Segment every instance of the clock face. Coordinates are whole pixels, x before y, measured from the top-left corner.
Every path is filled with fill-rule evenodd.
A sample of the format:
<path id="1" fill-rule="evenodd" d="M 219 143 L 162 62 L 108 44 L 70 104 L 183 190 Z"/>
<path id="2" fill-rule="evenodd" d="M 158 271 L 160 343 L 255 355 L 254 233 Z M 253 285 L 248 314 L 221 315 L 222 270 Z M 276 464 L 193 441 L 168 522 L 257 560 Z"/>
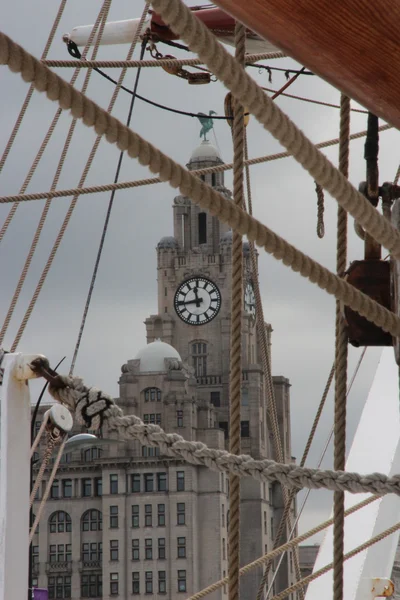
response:
<path id="1" fill-rule="evenodd" d="M 209 279 L 202 277 L 192 277 L 181 284 L 175 293 L 174 304 L 175 309 L 179 317 L 185 322 L 192 325 L 202 325 L 208 323 L 218 314 L 221 304 L 221 295 L 217 286 Z"/>
<path id="2" fill-rule="evenodd" d="M 245 312 L 249 313 L 255 316 L 255 296 L 254 292 L 253 287 L 251 283 L 247 283 L 245 290 L 244 297 L 244 306 Z"/>

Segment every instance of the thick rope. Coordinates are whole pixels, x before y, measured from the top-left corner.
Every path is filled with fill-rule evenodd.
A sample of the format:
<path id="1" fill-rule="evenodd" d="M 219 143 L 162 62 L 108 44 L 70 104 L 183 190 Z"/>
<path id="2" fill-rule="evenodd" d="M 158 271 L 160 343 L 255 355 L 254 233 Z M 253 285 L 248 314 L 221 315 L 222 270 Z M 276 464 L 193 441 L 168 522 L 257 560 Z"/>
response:
<path id="1" fill-rule="evenodd" d="M 231 454 L 239 455 L 241 447 L 241 395 L 242 373 L 242 314 L 243 292 L 243 255 L 242 236 L 237 232 L 233 232 L 232 243 L 231 317 L 230 356 L 229 393 L 229 449 Z M 230 517 L 228 527 L 228 594 L 229 600 L 239 600 L 240 536 L 240 477 L 230 472 L 229 479 L 229 499 Z M 232 129 L 234 164 L 233 171 L 233 200 L 236 206 L 243 208 L 244 204 L 243 182 L 244 138 L 245 133 L 244 114 L 244 108 L 240 103 L 235 101 Z M 239 64 L 244 64 L 246 35 L 245 27 L 237 21 L 235 27 L 235 57 Z"/>
<path id="2" fill-rule="evenodd" d="M 60 441 L 60 432 L 58 429 L 51 432 L 47 434 L 47 441 L 46 448 L 43 455 L 43 459 L 33 487 L 30 494 L 30 507 L 32 507 L 38 489 L 42 481 L 45 470 L 47 467 L 52 455 L 53 451 L 55 447 Z"/>
<path id="3" fill-rule="evenodd" d="M 334 414 L 334 470 L 345 470 L 346 438 L 346 408 L 347 374 L 348 341 L 346 328 L 342 313 L 340 302 L 336 301 L 335 354 L 335 391 Z M 334 499 L 333 568 L 333 600 L 343 600 L 343 565 L 344 543 L 344 492 L 335 492 Z M 350 110 L 350 99 L 342 93 L 341 98 L 340 121 L 339 170 L 348 179 L 349 158 Z M 343 277 L 346 268 L 347 256 L 347 213 L 342 207 L 338 207 L 337 224 L 337 246 L 336 269 L 339 277 Z"/>
<path id="4" fill-rule="evenodd" d="M 0 203 L 20 202 L 38 200 L 46 198 L 58 198 L 77 194 L 82 195 L 101 192 L 106 192 L 116 190 L 162 183 L 161 178 L 155 177 L 125 182 L 106 184 L 81 188 L 72 188 L 64 190 L 57 190 L 50 192 L 44 192 L 4 196 L 0 196 Z M 285 158 L 292 157 L 288 152 L 283 152 L 245 160 L 244 164 L 247 166 L 252 166 Z M 233 169 L 233 163 L 223 163 L 225 164 L 190 171 L 194 175 L 200 175 L 227 171 Z M 339 144 L 339 138 L 336 138 L 315 144 L 317 148 L 324 148 L 333 146 Z M 366 136 L 367 131 L 365 130 L 350 135 L 350 140 L 358 139 Z M 384 125 L 379 128 L 381 132 L 393 128 L 388 125 Z"/>
<path id="5" fill-rule="evenodd" d="M 49 198 L 44 206 L 26 259 L 9 307 L 0 332 L 0 344 L 2 344 L 12 317 L 22 289 L 25 281 L 51 205 L 51 201 Z M 29 172 L 21 189 L 21 193 L 25 191 L 30 182 L 36 168 L 41 158 L 62 113 L 61 107 L 56 113 Z M 51 191 L 55 190 L 58 184 L 75 129 L 77 121 L 75 118 L 71 124 L 60 157 L 53 180 L 51 187 Z M 91 44 L 103 20 L 104 28 L 111 0 L 105 0 L 100 10 L 84 51 L 84 56 L 88 52 Z M 86 74 L 82 88 L 82 93 L 86 92 L 92 72 L 90 69 Z M 79 74 L 79 70 L 76 69 L 71 79 L 71 85 L 74 85 Z M 93 57 L 97 55 L 100 38 L 97 38 L 93 51 Z M 0 233 L 0 242 L 6 229 L 4 224 Z M 7 220 L 7 227 L 10 221 L 11 220 Z"/>
<path id="6" fill-rule="evenodd" d="M 83 425 L 88 429 L 96 430 L 101 428 L 109 435 L 117 435 L 118 439 L 139 440 L 142 445 L 159 447 L 162 454 L 185 460 L 191 464 L 202 465 L 219 472 L 231 472 L 239 476 L 249 476 L 261 481 L 277 481 L 290 488 L 329 489 L 335 491 L 348 491 L 352 493 L 370 493 L 382 495 L 388 493 L 400 494 L 400 474 L 391 477 L 378 473 L 363 475 L 357 473 L 306 468 L 291 464 L 282 464 L 268 459 L 256 460 L 247 455 L 233 455 L 224 450 L 209 448 L 201 442 L 189 442 L 177 434 L 167 434 L 158 425 L 146 425 L 135 415 L 124 415 L 112 398 L 95 388 L 87 388 L 79 377 L 58 376 L 56 382 L 50 383 L 49 390 L 54 399 L 67 407 L 72 413 L 77 423 Z"/>
<path id="7" fill-rule="evenodd" d="M 204 64 L 199 58 L 176 59 L 166 58 L 161 59 L 143 60 L 133 60 L 129 59 L 122 61 L 103 61 L 93 60 L 89 61 L 77 60 L 42 60 L 41 63 L 49 67 L 63 67 L 94 68 L 142 68 L 155 67 L 194 66 Z M 266 53 L 250 54 L 246 56 L 246 63 L 252 63 L 261 60 L 265 60 L 278 59 L 287 56 L 281 52 Z"/>
<path id="8" fill-rule="evenodd" d="M 270 348 L 266 335 L 264 314 L 259 283 L 258 269 L 256 251 L 253 242 L 249 242 L 252 278 L 254 286 L 254 290 L 256 307 L 256 323 L 258 339 L 260 344 L 265 384 L 267 412 L 270 426 L 273 436 L 273 443 L 275 452 L 275 456 L 278 462 L 284 462 L 284 453 L 280 433 L 274 388 L 271 367 L 271 361 Z M 284 502 L 284 509 L 274 541 L 274 548 L 278 547 L 281 542 L 282 536 L 285 530 L 287 521 L 291 527 L 291 510 L 294 494 L 290 495 L 284 487 L 282 491 Z M 272 561 L 269 561 L 266 566 L 258 590 L 256 600 L 261 600 L 264 588 L 268 580 L 269 571 L 272 565 Z M 248 210 L 250 215 L 252 215 L 252 198 L 249 166 L 245 164 L 247 190 Z M 300 569 L 297 551 L 293 551 L 296 580 L 301 580 Z M 248 158 L 248 152 L 247 137 L 245 134 L 245 162 Z"/>
<path id="9" fill-rule="evenodd" d="M 362 194 L 355 190 L 347 180 L 278 107 L 224 48 L 207 29 L 180 0 L 152 0 L 153 7 L 167 25 L 188 44 L 189 48 L 198 55 L 215 75 L 266 129 L 281 143 L 321 186 L 331 194 L 345 210 L 349 212 L 367 231 L 375 239 L 391 251 L 395 256 L 400 256 L 400 233 L 374 209 Z"/>
<path id="10" fill-rule="evenodd" d="M 333 523 L 333 517 L 310 530 L 273 550 L 241 568 L 240 573 L 241 576 L 246 574 L 258 567 L 262 566 L 266 563 L 271 562 L 281 554 L 291 549 L 296 547 L 301 543 L 332 525 Z M 201 590 L 188 598 L 187 600 L 199 600 L 204 597 L 226 585 L 228 580 L 227 576 Z M 348 516 L 381 498 L 378 496 L 370 496 L 365 500 L 346 510 L 345 516 Z"/>
<path id="11" fill-rule="evenodd" d="M 318 238 L 322 239 L 325 235 L 324 214 L 324 195 L 323 188 L 319 184 L 315 182 L 315 187 L 317 198 L 317 227 L 316 229 Z"/>
<path id="12" fill-rule="evenodd" d="M 173 187 L 179 187 L 182 194 L 187 196 L 224 222 L 228 223 L 232 229 L 241 233 L 292 268 L 360 314 L 386 331 L 397 337 L 400 333 L 400 320 L 392 313 L 299 251 L 217 192 L 159 151 L 104 110 L 72 88 L 68 84 L 13 42 L 4 34 L 0 33 L 0 64 L 7 64 L 12 71 L 20 72 L 25 81 L 34 81 L 37 89 L 45 91 L 50 99 L 58 100 L 63 109 L 70 108 L 74 117 L 81 118 L 86 125 L 94 127 L 99 136 L 104 135 L 109 143 L 117 143 L 120 150 L 126 150 L 130 156 L 139 158 L 140 163 L 148 166 L 154 172 L 159 172 L 162 180 L 170 182 Z M 378 241 L 392 250 L 395 257 L 399 250 L 399 232 L 367 202 L 363 195 L 358 193 L 341 174 L 342 179 L 339 187 L 333 190 L 340 193 L 341 203 L 355 215 L 366 229 L 373 230 Z M 375 230 L 376 219 L 384 221 L 384 227 L 379 229 L 379 235 Z M 367 210 L 359 207 L 366 202 Z M 62 229 L 58 239 L 64 234 Z M 358 205 L 355 209 L 353 201 Z"/>

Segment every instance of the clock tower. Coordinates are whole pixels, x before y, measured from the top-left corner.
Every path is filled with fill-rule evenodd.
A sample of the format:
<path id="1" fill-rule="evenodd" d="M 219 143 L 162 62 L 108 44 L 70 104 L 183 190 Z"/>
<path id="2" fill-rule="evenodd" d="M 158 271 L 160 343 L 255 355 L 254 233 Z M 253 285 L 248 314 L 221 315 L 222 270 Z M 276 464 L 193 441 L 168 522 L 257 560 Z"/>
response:
<path id="1" fill-rule="evenodd" d="M 158 294 L 158 313 L 145 320 L 148 344 L 159 339 L 174 347 L 191 370 L 196 381 L 194 401 L 201 407 L 210 407 L 214 416 L 213 427 L 223 430 L 227 445 L 229 430 L 230 314 L 231 310 L 232 234 L 229 227 L 197 206 L 187 197 L 179 195 L 174 198 L 173 207 L 174 236 L 162 237 L 157 246 Z M 242 366 L 241 451 L 258 459 L 273 458 L 272 439 L 268 429 L 261 355 L 256 333 L 255 304 L 251 273 L 249 244 L 243 241 L 244 287 L 242 346 Z M 241 564 L 250 562 L 272 547 L 271 543 L 282 513 L 282 499 L 279 489 L 244 478 L 241 489 Z M 274 377 L 274 384 L 285 459 L 291 461 L 290 435 L 289 382 L 283 377 Z M 220 154 L 210 142 L 205 140 L 193 152 L 187 166 L 190 171 L 223 164 Z M 204 181 L 229 198 L 232 194 L 224 185 L 224 172 L 201 175 Z M 256 596 L 259 578 L 252 575 L 243 579 L 242 584 L 245 597 Z M 281 585 L 287 585 L 292 580 L 287 558 L 279 571 L 285 574 Z M 265 324 L 269 344 L 272 330 L 270 325 Z M 276 589 L 282 589 L 279 580 Z"/>

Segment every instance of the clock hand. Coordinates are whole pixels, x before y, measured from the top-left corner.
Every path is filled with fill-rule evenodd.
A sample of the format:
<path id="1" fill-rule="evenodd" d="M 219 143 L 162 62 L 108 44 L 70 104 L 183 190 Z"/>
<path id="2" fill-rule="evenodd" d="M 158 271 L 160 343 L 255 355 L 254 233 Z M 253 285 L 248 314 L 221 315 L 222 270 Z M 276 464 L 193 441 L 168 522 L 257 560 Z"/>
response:
<path id="1" fill-rule="evenodd" d="M 202 298 L 198 298 L 194 300 L 184 301 L 180 301 L 176 304 L 180 305 L 195 304 L 196 304 L 197 308 L 202 301 L 203 303 L 203 299 Z"/>
<path id="2" fill-rule="evenodd" d="M 198 294 L 198 288 L 197 286 L 193 289 L 195 296 L 196 307 L 199 307 L 202 300 L 203 299 L 199 299 Z"/>

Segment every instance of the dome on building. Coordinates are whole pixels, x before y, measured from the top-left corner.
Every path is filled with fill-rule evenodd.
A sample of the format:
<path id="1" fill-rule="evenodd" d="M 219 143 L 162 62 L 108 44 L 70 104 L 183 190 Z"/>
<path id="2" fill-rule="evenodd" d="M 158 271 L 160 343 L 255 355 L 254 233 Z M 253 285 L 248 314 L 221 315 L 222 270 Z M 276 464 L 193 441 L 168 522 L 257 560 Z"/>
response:
<path id="1" fill-rule="evenodd" d="M 140 373 L 159 372 L 165 372 L 166 370 L 164 360 L 167 358 L 173 358 L 180 361 L 182 360 L 177 350 L 170 345 L 160 340 L 153 341 L 139 351 L 135 357 L 136 360 L 140 360 Z"/>
<path id="2" fill-rule="evenodd" d="M 189 162 L 209 161 L 213 161 L 222 162 L 222 160 L 219 152 L 215 146 L 211 144 L 211 142 L 207 140 L 203 140 L 201 144 L 193 151 Z"/>
<path id="3" fill-rule="evenodd" d="M 220 239 L 220 243 L 223 244 L 232 244 L 232 239 L 233 237 L 232 230 L 230 230 L 222 235 Z"/>
<path id="4" fill-rule="evenodd" d="M 163 249 L 161 248 L 168 249 L 177 249 L 178 247 L 178 242 L 175 237 L 171 236 L 165 236 L 158 242 L 157 247 L 158 248 Z"/>

